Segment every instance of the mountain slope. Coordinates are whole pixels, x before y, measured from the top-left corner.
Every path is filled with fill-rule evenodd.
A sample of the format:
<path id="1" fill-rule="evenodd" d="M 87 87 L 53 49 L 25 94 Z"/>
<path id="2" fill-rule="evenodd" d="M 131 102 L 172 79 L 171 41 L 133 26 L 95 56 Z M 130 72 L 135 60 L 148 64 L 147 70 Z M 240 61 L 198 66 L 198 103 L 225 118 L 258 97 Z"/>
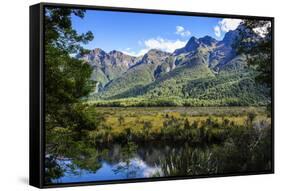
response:
<path id="1" fill-rule="evenodd" d="M 92 60 L 93 66 L 97 67 L 94 71 L 93 75 L 100 84 L 96 91 L 93 95 L 92 99 L 117 101 L 117 102 L 131 99 L 130 104 L 137 100 L 145 100 L 145 105 L 156 100 L 165 100 L 165 105 L 167 100 L 181 100 L 176 104 L 191 105 L 227 105 L 265 105 L 270 101 L 267 94 L 268 89 L 255 82 L 256 71 L 248 66 L 246 56 L 237 53 L 232 46 L 239 34 L 237 30 L 226 32 L 224 39 L 219 41 L 209 36 L 199 38 L 191 37 L 184 47 L 176 50 L 172 54 L 158 50 L 153 49 L 140 58 L 131 57 L 119 52 L 115 51 L 105 54 L 100 51 Z"/>
<path id="2" fill-rule="evenodd" d="M 97 81 L 100 87 L 100 88 L 104 87 L 106 84 L 122 75 L 125 72 L 132 66 L 134 65 L 138 58 L 130 56 L 118 51 L 112 51 L 108 53 L 107 53 L 101 49 L 97 48 L 93 50 L 88 54 L 84 55 L 81 59 L 85 60 L 86 61 L 92 66 L 93 66 L 93 71 L 92 80 Z"/>
<path id="3" fill-rule="evenodd" d="M 152 82 L 146 85 L 138 86 L 133 87 L 135 88 L 130 88 L 118 94 L 111 94 L 107 99 L 116 99 L 132 97 L 167 97 L 174 96 L 183 97 L 182 89 L 185 83 L 191 80 L 198 79 L 205 77 L 209 77 L 207 76 L 213 77 L 214 75 L 207 66 L 203 65 L 192 66 L 184 65 L 186 66 L 179 67 L 170 72 L 165 74 L 159 78 Z"/>
<path id="4" fill-rule="evenodd" d="M 156 79 L 156 74 L 155 72 L 158 66 L 160 66 L 164 64 L 169 64 L 170 60 L 168 59 L 170 55 L 169 53 L 164 52 L 157 50 L 150 50 L 149 52 L 142 57 L 142 59 L 133 66 L 126 71 L 123 75 L 117 78 L 106 85 L 104 89 L 101 93 L 100 95 L 103 97 L 113 96 L 121 93 L 133 88 L 142 87 L 152 82 Z"/>

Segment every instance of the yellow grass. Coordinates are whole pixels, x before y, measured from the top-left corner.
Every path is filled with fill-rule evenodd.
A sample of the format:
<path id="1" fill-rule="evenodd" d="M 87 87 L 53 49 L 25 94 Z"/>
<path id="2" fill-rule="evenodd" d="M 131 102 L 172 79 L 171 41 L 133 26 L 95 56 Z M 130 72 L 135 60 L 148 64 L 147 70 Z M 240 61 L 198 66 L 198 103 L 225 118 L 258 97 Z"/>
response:
<path id="1" fill-rule="evenodd" d="M 159 132 L 163 126 L 163 122 L 169 118 L 173 117 L 183 122 L 188 119 L 191 125 L 195 121 L 199 122 L 199 127 L 203 125 L 201 124 L 210 117 L 215 120 L 220 124 L 222 124 L 223 120 L 227 119 L 232 122 L 236 125 L 244 125 L 247 118 L 248 112 L 254 112 L 257 114 L 255 118 L 254 123 L 262 120 L 270 121 L 270 118 L 267 117 L 264 108 L 242 107 L 233 107 L 233 112 L 230 107 L 224 108 L 200 108 L 196 108 L 195 111 L 191 108 L 179 108 L 177 112 L 177 108 L 137 108 L 99 108 L 95 109 L 105 118 L 104 124 L 111 127 L 113 133 L 120 133 L 126 128 L 130 128 L 132 131 L 137 132 L 142 130 L 144 122 L 151 122 L 152 126 L 151 132 Z M 119 119 L 121 115 L 124 120 L 120 122 Z"/>

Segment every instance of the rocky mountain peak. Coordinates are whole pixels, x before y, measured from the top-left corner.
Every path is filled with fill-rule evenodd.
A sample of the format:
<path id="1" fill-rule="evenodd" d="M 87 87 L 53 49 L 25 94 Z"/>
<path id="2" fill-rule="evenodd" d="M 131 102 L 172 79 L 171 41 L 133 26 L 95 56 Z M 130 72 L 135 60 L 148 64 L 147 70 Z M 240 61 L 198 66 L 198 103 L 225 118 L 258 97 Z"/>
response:
<path id="1" fill-rule="evenodd" d="M 201 38 L 199 38 L 199 42 L 200 42 L 208 46 L 211 46 L 217 43 L 218 41 L 210 36 L 207 35 Z"/>
<path id="2" fill-rule="evenodd" d="M 121 52 L 116 50 L 113 50 L 111 51 L 107 54 L 114 56 L 118 56 L 125 55 L 125 54 Z"/>
<path id="3" fill-rule="evenodd" d="M 152 49 L 150 50 L 143 56 L 142 60 L 158 60 L 158 61 L 162 60 L 171 55 L 170 53 L 162 51 L 163 50 L 156 49 Z"/>
<path id="4" fill-rule="evenodd" d="M 158 49 L 151 49 L 145 54 L 151 55 L 160 54 L 164 53 L 164 52 Z"/>
<path id="5" fill-rule="evenodd" d="M 200 44 L 200 42 L 197 38 L 193 36 L 194 37 L 191 37 L 185 47 L 185 51 L 190 51 L 194 50 L 198 48 Z"/>
<path id="6" fill-rule="evenodd" d="M 225 44 L 227 46 L 231 46 L 235 40 L 238 36 L 239 35 L 239 31 L 237 30 L 232 30 L 226 33 L 225 34 L 225 35 L 222 41 L 221 42 Z"/>
<path id="7" fill-rule="evenodd" d="M 185 46 L 185 47 L 178 49 L 177 48 L 174 52 L 174 55 L 178 55 L 182 53 L 186 53 L 188 52 L 195 51 L 200 47 L 211 47 L 215 45 L 218 41 L 210 36 L 207 35 L 207 36 L 197 39 L 195 36 L 191 37 Z"/>
<path id="8" fill-rule="evenodd" d="M 106 52 L 99 48 L 94 48 L 96 49 L 93 49 L 91 53 L 95 55 L 105 55 L 106 53 Z"/>

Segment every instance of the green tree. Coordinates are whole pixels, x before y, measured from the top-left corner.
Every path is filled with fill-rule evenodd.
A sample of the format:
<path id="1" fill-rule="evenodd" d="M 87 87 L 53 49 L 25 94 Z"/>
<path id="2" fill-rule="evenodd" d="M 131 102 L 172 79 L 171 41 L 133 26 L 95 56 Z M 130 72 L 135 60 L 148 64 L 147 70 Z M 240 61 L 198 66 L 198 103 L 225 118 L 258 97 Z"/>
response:
<path id="1" fill-rule="evenodd" d="M 81 103 L 81 99 L 89 94 L 93 89 L 95 84 L 90 79 L 92 71 L 91 66 L 86 63 L 71 56 L 73 54 L 77 54 L 85 51 L 81 45 L 87 43 L 93 39 L 93 34 L 89 32 L 80 35 L 73 29 L 71 19 L 72 16 L 77 16 L 83 18 L 85 10 L 76 9 L 50 8 L 46 10 L 45 17 L 45 70 L 46 110 L 46 123 L 49 128 L 58 127 L 70 127 L 80 133 L 81 133 L 82 127 L 89 130 L 96 127 L 97 120 L 92 116 L 88 116 L 86 112 L 87 106 Z"/>
<path id="2" fill-rule="evenodd" d="M 64 171 L 63 166 L 56 165 L 55 162 L 50 162 L 50 160 L 55 161 L 57 156 L 65 156 L 74 159 L 74 163 L 79 166 L 84 166 L 74 157 L 84 155 L 90 158 L 99 154 L 96 151 L 87 149 L 88 145 L 87 139 L 88 131 L 94 130 L 98 125 L 99 120 L 94 108 L 83 103 L 83 98 L 87 97 L 94 88 L 95 84 L 90 79 L 92 72 L 91 66 L 85 62 L 75 58 L 73 55 L 79 54 L 83 54 L 88 51 L 83 49 L 82 45 L 87 43 L 93 39 L 93 35 L 90 31 L 84 34 L 79 34 L 73 28 L 71 18 L 76 16 L 83 19 L 85 11 L 78 9 L 54 8 L 49 8 L 45 10 L 45 60 L 45 111 L 46 141 L 46 151 L 49 155 L 46 155 L 46 173 L 47 177 L 46 182 L 49 182 L 53 178 L 57 178 L 61 176 Z M 98 168 L 98 166 L 94 166 L 90 170 Z"/>
<path id="3" fill-rule="evenodd" d="M 256 20 L 244 20 L 241 27 L 239 29 L 239 34 L 233 47 L 237 50 L 237 52 L 241 54 L 246 54 L 248 62 L 250 66 L 254 67 L 258 74 L 256 78 L 257 82 L 261 83 L 265 85 L 271 89 L 272 83 L 272 30 L 270 21 Z"/>
<path id="4" fill-rule="evenodd" d="M 50 45 L 58 49 L 63 53 L 69 54 L 76 53 L 84 53 L 87 51 L 80 45 L 85 44 L 94 39 L 92 32 L 88 31 L 87 33 L 83 33 L 79 35 L 75 29 L 73 29 L 72 24 L 71 17 L 76 16 L 83 19 L 85 10 L 79 9 L 57 8 L 49 8 L 45 10 L 45 45 Z"/>

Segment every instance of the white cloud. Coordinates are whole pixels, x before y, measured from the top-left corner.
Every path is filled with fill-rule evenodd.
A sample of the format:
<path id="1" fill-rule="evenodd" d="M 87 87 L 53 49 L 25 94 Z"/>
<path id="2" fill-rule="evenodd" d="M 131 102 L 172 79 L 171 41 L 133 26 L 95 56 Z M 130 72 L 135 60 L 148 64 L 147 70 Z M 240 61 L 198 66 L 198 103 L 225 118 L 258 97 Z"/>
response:
<path id="1" fill-rule="evenodd" d="M 268 32 L 268 28 L 272 27 L 271 26 L 271 22 L 270 21 L 266 23 L 261 27 L 258 27 L 253 29 L 254 32 L 263 38 L 265 37 Z"/>
<path id="2" fill-rule="evenodd" d="M 124 53 L 133 56 L 139 56 L 143 55 L 152 49 L 157 49 L 168 52 L 172 53 L 176 49 L 181 48 L 185 46 L 187 42 L 186 41 L 178 40 L 180 39 L 174 40 L 164 39 L 160 37 L 156 38 L 152 38 L 141 42 L 144 46 L 144 48 L 137 52 L 136 51 L 132 51 L 129 49 L 122 51 Z"/>
<path id="3" fill-rule="evenodd" d="M 132 56 L 138 57 L 143 55 L 149 51 L 149 49 L 144 48 L 146 49 L 141 49 L 141 50 L 137 52 L 130 49 L 130 48 L 126 48 L 128 49 L 122 50 L 120 51 L 123 52 L 125 54 Z"/>
<path id="4" fill-rule="evenodd" d="M 191 35 L 191 32 L 187 30 L 184 30 L 186 29 L 182 26 L 176 26 L 176 30 L 175 34 L 179 35 L 183 37 L 185 37 Z"/>
<path id="5" fill-rule="evenodd" d="M 144 42 L 145 45 L 147 49 L 159 49 L 163 51 L 169 52 L 173 52 L 174 50 L 182 47 L 185 46 L 186 42 L 187 41 L 183 41 L 176 39 L 178 40 L 171 40 L 165 39 L 158 37 L 159 38 L 154 39 L 156 38 L 149 39 L 145 41 Z"/>
<path id="6" fill-rule="evenodd" d="M 148 51 L 146 50 L 142 50 L 138 52 L 130 50 L 121 50 L 121 52 L 123 52 L 125 54 L 132 56 L 138 57 L 143 55 Z"/>
<path id="7" fill-rule="evenodd" d="M 217 37 L 220 37 L 221 35 L 221 30 L 219 26 L 215 26 L 214 28 L 214 32 Z"/>
<path id="8" fill-rule="evenodd" d="M 242 21 L 241 19 L 222 19 L 219 23 L 220 27 L 222 31 L 227 32 L 231 30 L 235 30 L 239 25 Z"/>
<path id="9" fill-rule="evenodd" d="M 231 30 L 235 30 L 239 25 L 242 21 L 241 19 L 223 19 L 217 23 L 219 24 L 214 27 L 214 32 L 217 37 L 220 37 L 222 33 L 223 32 L 227 32 Z"/>

